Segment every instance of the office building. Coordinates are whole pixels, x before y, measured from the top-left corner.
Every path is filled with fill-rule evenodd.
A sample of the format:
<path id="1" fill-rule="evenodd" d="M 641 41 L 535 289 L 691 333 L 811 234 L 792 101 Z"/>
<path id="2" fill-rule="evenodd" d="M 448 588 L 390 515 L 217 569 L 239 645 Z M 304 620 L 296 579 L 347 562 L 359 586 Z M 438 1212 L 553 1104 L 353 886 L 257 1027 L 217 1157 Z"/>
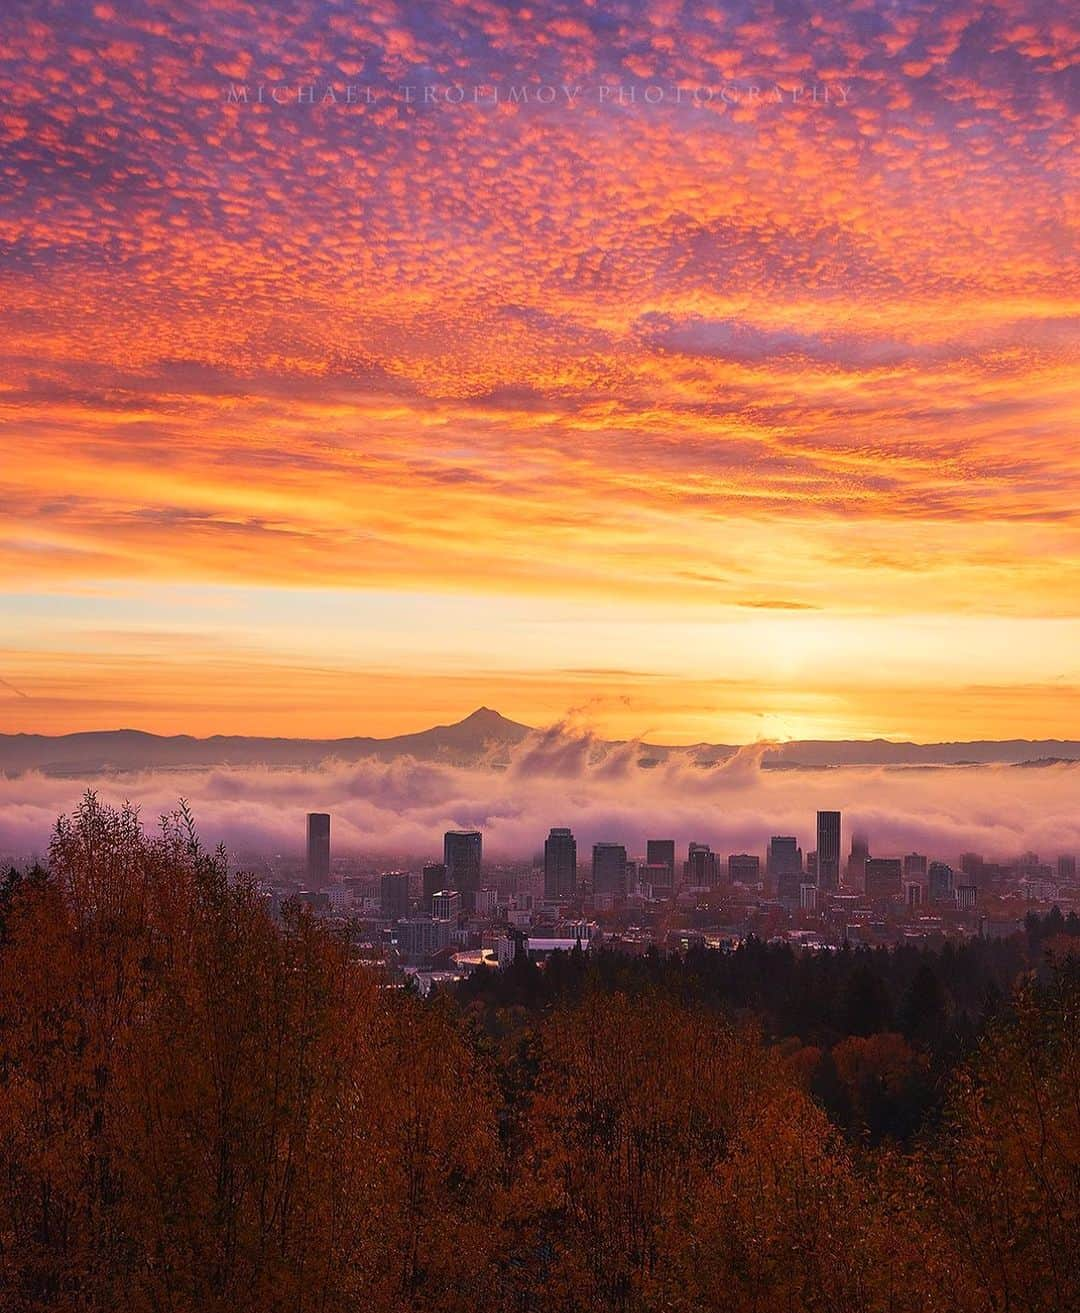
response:
<path id="1" fill-rule="evenodd" d="M 868 857 L 865 866 L 865 891 L 867 898 L 871 901 L 890 899 L 900 896 L 902 892 L 902 861 L 898 858 L 880 858 Z"/>
<path id="2" fill-rule="evenodd" d="M 430 918 L 417 919 L 407 919 L 399 922 L 396 928 L 396 940 L 399 952 L 407 964 L 422 967 L 429 965 L 434 956 L 448 948 L 450 941 L 450 921 Z"/>
<path id="3" fill-rule="evenodd" d="M 974 852 L 967 852 L 960 855 L 960 870 L 967 882 L 985 890 L 989 887 L 990 882 L 987 877 L 987 865 L 982 855 Z"/>
<path id="4" fill-rule="evenodd" d="M 461 909 L 462 900 L 459 890 L 447 890 L 443 889 L 434 895 L 432 901 L 432 914 L 435 919 L 446 921 L 456 925 Z"/>
<path id="5" fill-rule="evenodd" d="M 423 905 L 425 913 L 431 914 L 432 902 L 435 895 L 448 886 L 446 867 L 443 863 L 433 863 L 424 866 L 422 873 L 422 893 Z"/>
<path id="6" fill-rule="evenodd" d="M 969 884 L 960 884 L 955 886 L 955 893 L 957 908 L 962 911 L 971 911 L 975 909 L 977 904 L 977 886 Z"/>
<path id="7" fill-rule="evenodd" d="M 729 883 L 736 883 L 744 885 L 757 885 L 761 879 L 760 862 L 758 855 L 742 854 L 731 854 L 728 859 L 727 868 Z"/>
<path id="8" fill-rule="evenodd" d="M 802 853 L 795 836 L 773 836 L 770 840 L 767 853 L 766 872 L 779 900 L 790 907 L 799 903 L 799 887 L 803 879 Z"/>
<path id="9" fill-rule="evenodd" d="M 625 847 L 619 844 L 609 843 L 598 843 L 593 846 L 592 865 L 592 882 L 594 899 L 619 901 L 626 897 L 626 877 L 627 859 Z"/>
<path id="10" fill-rule="evenodd" d="M 709 845 L 691 841 L 688 848 L 688 856 L 684 866 L 684 884 L 691 887 L 712 887 L 718 883 L 718 872 L 716 856 Z"/>
<path id="11" fill-rule="evenodd" d="M 380 881 L 380 900 L 383 917 L 392 920 L 397 920 L 407 917 L 409 912 L 409 876 L 403 872 L 389 872 L 382 875 Z"/>
<path id="12" fill-rule="evenodd" d="M 927 856 L 913 852 L 903 857 L 903 872 L 905 879 L 921 881 L 925 881 L 927 873 Z"/>
<path id="13" fill-rule="evenodd" d="M 498 893 L 495 887 L 485 886 L 474 893 L 474 915 L 481 918 L 489 918 L 495 915 L 498 903 Z"/>
<path id="14" fill-rule="evenodd" d="M 865 864 L 869 854 L 868 838 L 863 834 L 855 833 L 852 838 L 851 847 L 846 866 L 844 886 L 849 890 L 858 891 L 864 890 L 865 872 Z"/>
<path id="15" fill-rule="evenodd" d="M 1057 874 L 1059 881 L 1067 883 L 1075 883 L 1077 872 L 1077 861 L 1074 855 L 1060 855 L 1057 860 Z"/>
<path id="16" fill-rule="evenodd" d="M 954 887 L 954 872 L 950 866 L 941 862 L 931 862 L 928 869 L 929 899 L 931 903 L 951 903 L 955 900 Z"/>
<path id="17" fill-rule="evenodd" d="M 659 866 L 666 866 L 668 871 L 668 879 L 653 882 L 665 885 L 673 890 L 675 885 L 675 841 L 670 839 L 648 839 L 646 847 L 646 862 L 649 868 L 655 868 Z"/>
<path id="18" fill-rule="evenodd" d="M 841 843 L 841 813 L 837 811 L 817 811 L 817 886 L 823 890 L 834 890 L 838 887 L 839 881 Z"/>
<path id="19" fill-rule="evenodd" d="M 577 847 L 575 839 L 570 828 L 552 828 L 544 846 L 544 900 L 555 903 L 574 899 L 577 891 Z"/>
<path id="20" fill-rule="evenodd" d="M 666 862 L 647 864 L 638 868 L 638 883 L 639 889 L 647 889 L 649 896 L 656 900 L 670 900 L 674 895 L 675 889 L 672 871 Z"/>
<path id="21" fill-rule="evenodd" d="M 444 836 L 444 861 L 448 886 L 461 890 L 466 911 L 472 909 L 474 892 L 482 886 L 482 834 L 478 831 L 460 831 L 448 831 Z"/>
<path id="22" fill-rule="evenodd" d="M 328 882 L 330 869 L 330 815 L 322 813 L 309 813 L 307 817 L 307 855 L 306 868 L 308 885 L 319 887 Z"/>

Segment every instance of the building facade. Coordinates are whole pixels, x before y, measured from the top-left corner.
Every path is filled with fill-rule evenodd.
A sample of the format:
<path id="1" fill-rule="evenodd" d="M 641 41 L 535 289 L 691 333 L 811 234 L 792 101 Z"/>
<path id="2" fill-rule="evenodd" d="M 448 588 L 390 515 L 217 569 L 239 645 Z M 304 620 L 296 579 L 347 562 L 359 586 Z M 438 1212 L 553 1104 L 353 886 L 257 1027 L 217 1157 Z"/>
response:
<path id="1" fill-rule="evenodd" d="M 592 863 L 592 881 L 594 898 L 598 901 L 618 901 L 626 898 L 626 877 L 627 857 L 625 845 L 610 843 L 598 843 L 593 846 Z"/>
<path id="2" fill-rule="evenodd" d="M 841 813 L 837 811 L 817 811 L 817 885 L 824 890 L 835 890 L 839 883 L 841 843 Z"/>
<path id="3" fill-rule="evenodd" d="M 321 886 L 329 880 L 330 866 L 330 830 L 331 818 L 329 814 L 321 813 L 309 813 L 307 817 L 307 835 L 306 862 L 307 880 L 310 885 Z"/>
<path id="4" fill-rule="evenodd" d="M 446 881 L 448 885 L 461 891 L 466 910 L 471 910 L 474 892 L 482 886 L 482 834 L 478 831 L 448 831 L 444 836 L 444 863 L 446 870 Z"/>
<path id="5" fill-rule="evenodd" d="M 544 846 L 544 901 L 555 902 L 571 900 L 577 895 L 577 844 L 570 828 L 552 828 Z"/>

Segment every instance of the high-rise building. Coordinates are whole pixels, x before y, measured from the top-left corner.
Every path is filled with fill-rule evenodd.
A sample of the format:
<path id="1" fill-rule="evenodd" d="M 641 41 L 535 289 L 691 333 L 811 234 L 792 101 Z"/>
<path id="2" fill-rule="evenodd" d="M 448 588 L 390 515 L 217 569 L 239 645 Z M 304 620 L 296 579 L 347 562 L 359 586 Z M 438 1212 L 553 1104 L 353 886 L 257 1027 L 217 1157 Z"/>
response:
<path id="1" fill-rule="evenodd" d="M 441 863 L 434 863 L 423 866 L 422 874 L 422 893 L 424 912 L 431 915 L 433 897 L 447 886 L 447 874 L 445 864 Z"/>
<path id="2" fill-rule="evenodd" d="M 1070 883 L 1075 882 L 1077 871 L 1077 858 L 1073 855 L 1060 855 L 1057 860 L 1057 876 L 1060 881 Z"/>
<path id="3" fill-rule="evenodd" d="M 841 813 L 837 811 L 817 811 L 817 886 L 824 890 L 834 890 L 838 887 L 839 881 L 841 843 Z"/>
<path id="4" fill-rule="evenodd" d="M 930 862 L 928 870 L 929 900 L 933 903 L 949 903 L 954 901 L 954 873 L 952 868 L 944 862 Z"/>
<path id="5" fill-rule="evenodd" d="M 847 861 L 845 875 L 845 885 L 849 890 L 859 891 L 863 890 L 865 877 L 865 864 L 869 854 L 868 838 L 863 834 L 855 833 L 852 837 L 850 853 Z"/>
<path id="6" fill-rule="evenodd" d="M 627 861 L 626 850 L 623 845 L 611 843 L 599 843 L 593 845 L 592 866 L 592 881 L 594 898 L 598 900 L 607 899 L 620 900 L 626 897 L 626 873 Z"/>
<path id="7" fill-rule="evenodd" d="M 322 813 L 309 813 L 307 817 L 307 880 L 310 886 L 319 887 L 328 882 L 330 869 L 330 815 Z"/>
<path id="8" fill-rule="evenodd" d="M 456 924 L 461 908 L 461 893 L 456 890 L 441 890 L 434 895 L 432 902 L 432 914 L 434 918 L 449 921 Z"/>
<path id="9" fill-rule="evenodd" d="M 880 858 L 868 857 L 865 866 L 865 892 L 868 899 L 872 901 L 894 898 L 902 894 L 902 863 L 900 858 Z"/>
<path id="10" fill-rule="evenodd" d="M 472 894 L 482 886 L 482 835 L 480 831 L 447 831 L 444 836 L 444 861 L 448 886 L 461 890 L 466 911 L 472 909 Z"/>
<path id="11" fill-rule="evenodd" d="M 558 902 L 573 899 L 577 889 L 577 847 L 575 839 L 570 828 L 552 828 L 544 846 L 544 896 L 546 902 Z"/>
<path id="12" fill-rule="evenodd" d="M 389 872 L 382 875 L 380 881 L 380 892 L 382 913 L 385 919 L 397 920 L 407 917 L 409 910 L 409 878 L 406 872 Z"/>
<path id="13" fill-rule="evenodd" d="M 691 887 L 712 887 L 718 883 L 717 860 L 709 845 L 695 842 L 691 842 L 688 847 L 688 854 L 684 869 L 684 883 Z"/>
<path id="14" fill-rule="evenodd" d="M 968 883 L 973 884 L 982 889 L 986 889 L 988 885 L 985 860 L 981 854 L 973 852 L 967 852 L 960 855 L 960 871 L 966 878 Z"/>
<path id="15" fill-rule="evenodd" d="M 745 885 L 756 885 L 760 880 L 760 858 L 756 855 L 742 853 L 740 854 L 731 854 L 728 859 L 727 867 L 729 883 L 737 883 Z"/>
<path id="16" fill-rule="evenodd" d="M 446 920 L 424 918 L 400 921 L 397 927 L 396 934 L 399 951 L 406 962 L 413 965 L 422 966 L 429 964 L 434 956 L 449 947 L 451 923 Z"/>
<path id="17" fill-rule="evenodd" d="M 646 863 L 652 869 L 664 864 L 668 869 L 668 879 L 664 881 L 653 880 L 654 885 L 658 884 L 664 884 L 673 889 L 675 882 L 675 841 L 670 839 L 648 839 L 646 847 Z"/>
<path id="18" fill-rule="evenodd" d="M 639 865 L 638 872 L 638 886 L 639 890 L 647 888 L 649 896 L 657 900 L 670 900 L 674 895 L 675 891 L 671 869 L 665 861 L 660 863 Z"/>
<path id="19" fill-rule="evenodd" d="M 496 888 L 487 886 L 475 891 L 474 897 L 474 915 L 481 918 L 490 918 L 495 915 L 498 904 L 498 892 Z"/>
<path id="20" fill-rule="evenodd" d="M 799 903 L 799 887 L 803 878 L 802 852 L 795 836 L 774 836 L 770 839 L 767 856 L 766 872 L 775 889 L 776 895 L 781 902 L 793 906 Z"/>
<path id="21" fill-rule="evenodd" d="M 925 880 L 927 873 L 927 856 L 913 852 L 903 857 L 903 872 L 905 879 L 914 880 Z"/>

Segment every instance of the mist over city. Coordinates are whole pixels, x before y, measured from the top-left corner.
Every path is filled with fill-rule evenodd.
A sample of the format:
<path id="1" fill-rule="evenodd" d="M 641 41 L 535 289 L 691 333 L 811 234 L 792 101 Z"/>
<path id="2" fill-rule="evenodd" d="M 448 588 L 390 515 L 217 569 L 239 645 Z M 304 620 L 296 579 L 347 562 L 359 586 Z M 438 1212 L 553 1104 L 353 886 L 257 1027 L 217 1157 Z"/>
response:
<path id="1" fill-rule="evenodd" d="M 237 858 L 298 853 L 302 816 L 310 810 L 334 810 L 336 851 L 348 856 L 424 856 L 437 848 L 447 827 L 482 827 L 488 852 L 502 859 L 528 860 L 535 854 L 550 823 L 571 824 L 587 845 L 614 837 L 636 853 L 658 831 L 708 839 L 720 851 L 762 851 L 772 832 L 806 834 L 808 819 L 817 809 L 838 806 L 885 852 L 926 850 L 952 857 L 972 848 L 1004 861 L 1031 849 L 1053 853 L 1080 851 L 1080 816 L 1075 803 L 1080 761 L 985 762 L 981 764 L 770 768 L 766 762 L 776 745 L 750 744 L 711 764 L 701 764 L 697 752 L 677 751 L 660 760 L 637 740 L 611 745 L 588 729 L 558 723 L 507 746 L 479 744 L 470 764 L 401 756 L 343 761 L 332 758 L 303 770 L 282 765 L 150 768 L 51 774 L 47 766 L 0 777 L 0 852 L 41 853 L 58 813 L 70 809 L 88 786 L 112 802 L 133 801 L 150 821 L 187 798 L 209 843 L 223 843 Z M 954 759 L 965 754 L 964 745 L 951 745 Z"/>

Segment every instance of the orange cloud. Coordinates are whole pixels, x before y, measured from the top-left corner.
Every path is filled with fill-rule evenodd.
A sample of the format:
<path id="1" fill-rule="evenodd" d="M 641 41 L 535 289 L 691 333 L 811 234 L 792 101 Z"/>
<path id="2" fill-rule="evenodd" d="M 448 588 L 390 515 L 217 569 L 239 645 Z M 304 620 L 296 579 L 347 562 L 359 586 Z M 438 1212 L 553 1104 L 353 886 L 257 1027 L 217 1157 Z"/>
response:
<path id="1" fill-rule="evenodd" d="M 724 14 L 659 3 L 637 18 L 619 4 L 532 6 L 527 16 L 481 0 L 416 7 L 306 0 L 271 12 L 234 0 L 188 8 L 167 0 L 57 6 L 28 22 L 15 5 L 0 20 L 3 345 L 0 349 L 0 568 L 14 591 L 48 594 L 139 584 L 387 590 L 415 600 L 435 594 L 620 601 L 644 617 L 658 604 L 735 616 L 774 598 L 814 615 L 876 617 L 882 655 L 910 615 L 1008 616 L 1015 624 L 1013 683 L 995 671 L 993 687 L 1028 688 L 1022 655 L 1038 621 L 1077 614 L 1078 573 L 1074 286 L 1065 201 L 1071 140 L 1065 81 L 1070 32 L 1033 3 L 928 5 L 910 13 L 832 5 L 807 24 L 781 6 L 740 5 Z M 1014 724 L 1012 694 L 985 698 L 986 724 Z M 987 654 L 970 651 L 972 682 L 987 672 Z M 892 725 L 882 687 L 873 723 Z"/>

